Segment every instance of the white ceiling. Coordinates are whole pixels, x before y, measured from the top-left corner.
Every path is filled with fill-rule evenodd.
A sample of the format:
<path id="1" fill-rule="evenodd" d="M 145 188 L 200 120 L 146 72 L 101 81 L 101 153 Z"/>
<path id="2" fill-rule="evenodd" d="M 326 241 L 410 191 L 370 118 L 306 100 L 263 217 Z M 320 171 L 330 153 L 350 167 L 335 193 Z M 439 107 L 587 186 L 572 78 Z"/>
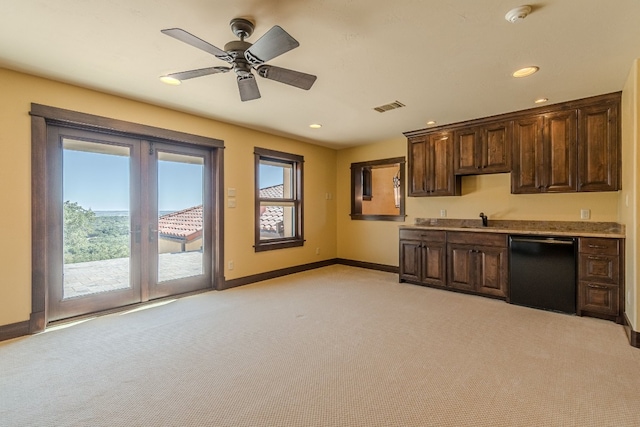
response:
<path id="1" fill-rule="evenodd" d="M 436 120 L 439 125 L 534 107 L 533 99 L 546 96 L 553 103 L 622 90 L 633 60 L 640 57 L 640 0 L 545 0 L 530 4 L 534 11 L 523 21 L 511 25 L 503 18 L 507 11 L 524 3 L 513 0 L 151 0 L 2 0 L 0 18 L 0 67 L 17 70 L 268 132 L 335 148 L 341 148 L 398 137 L 405 131 L 425 128 L 427 120 Z M 269 64 L 318 75 L 315 85 L 307 91 L 257 77 L 262 99 L 241 103 L 233 73 L 212 75 L 186 81 L 174 88 L 158 81 L 162 74 L 227 64 L 204 52 L 160 33 L 161 29 L 179 27 L 220 48 L 235 38 L 227 24 L 234 17 L 246 17 L 256 22 L 255 32 L 247 41 L 254 42 L 274 25 L 279 25 L 300 42 L 300 47 L 271 60 Z M 527 79 L 513 79 L 511 72 L 526 65 L 538 65 L 541 71 Z M 372 108 L 398 100 L 407 107 L 378 114 Z M 317 131 L 307 125 L 318 122 L 324 126 Z"/>

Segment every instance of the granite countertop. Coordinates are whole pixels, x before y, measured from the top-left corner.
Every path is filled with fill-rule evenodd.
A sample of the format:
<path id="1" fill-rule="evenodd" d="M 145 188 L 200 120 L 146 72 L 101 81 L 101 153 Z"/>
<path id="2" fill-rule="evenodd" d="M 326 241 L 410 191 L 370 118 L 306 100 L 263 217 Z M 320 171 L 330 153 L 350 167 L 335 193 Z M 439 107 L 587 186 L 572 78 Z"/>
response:
<path id="1" fill-rule="evenodd" d="M 417 218 L 414 225 L 406 225 L 399 227 L 405 229 L 424 229 L 454 231 L 487 232 L 513 234 L 561 236 L 616 238 L 625 238 L 625 226 L 614 222 L 566 221 L 539 221 L 517 220 L 493 220 L 489 218 L 487 227 L 483 227 L 481 219 L 422 218 L 421 218 Z"/>

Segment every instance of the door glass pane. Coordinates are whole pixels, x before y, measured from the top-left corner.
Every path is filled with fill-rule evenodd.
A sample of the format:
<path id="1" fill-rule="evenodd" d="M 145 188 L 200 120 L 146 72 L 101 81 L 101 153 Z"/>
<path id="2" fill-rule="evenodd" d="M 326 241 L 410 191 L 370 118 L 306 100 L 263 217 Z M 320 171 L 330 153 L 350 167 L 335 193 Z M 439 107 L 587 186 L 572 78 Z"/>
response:
<path id="1" fill-rule="evenodd" d="M 131 252 L 130 243 L 130 147 L 83 141 L 64 138 L 63 143 L 63 241 L 64 263 L 63 298 L 65 299 L 122 289 L 130 287 Z"/>
<path id="2" fill-rule="evenodd" d="M 204 161 L 202 157 L 162 152 L 158 152 L 158 233 L 157 237 L 158 269 L 158 282 L 172 280 L 204 274 L 203 253 L 203 229 Z"/>

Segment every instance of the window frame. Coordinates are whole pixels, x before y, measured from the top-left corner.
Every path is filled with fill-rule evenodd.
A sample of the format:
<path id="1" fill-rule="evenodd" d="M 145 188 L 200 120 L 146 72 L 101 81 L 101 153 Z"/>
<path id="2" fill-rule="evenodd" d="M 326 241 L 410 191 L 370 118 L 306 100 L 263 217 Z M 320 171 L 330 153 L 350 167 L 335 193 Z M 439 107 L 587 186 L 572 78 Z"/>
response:
<path id="1" fill-rule="evenodd" d="M 258 147 L 254 147 L 255 202 L 254 225 L 254 250 L 257 252 L 304 246 L 304 223 L 303 200 L 303 171 L 304 157 L 299 155 L 282 152 Z M 293 203 L 295 223 L 295 229 L 292 237 L 287 237 L 265 240 L 261 239 L 260 234 L 260 208 L 263 202 L 275 201 L 276 200 L 280 203 Z M 260 197 L 260 163 L 266 161 L 288 164 L 292 166 L 292 175 L 293 187 L 292 198 L 281 198 L 277 199 Z"/>

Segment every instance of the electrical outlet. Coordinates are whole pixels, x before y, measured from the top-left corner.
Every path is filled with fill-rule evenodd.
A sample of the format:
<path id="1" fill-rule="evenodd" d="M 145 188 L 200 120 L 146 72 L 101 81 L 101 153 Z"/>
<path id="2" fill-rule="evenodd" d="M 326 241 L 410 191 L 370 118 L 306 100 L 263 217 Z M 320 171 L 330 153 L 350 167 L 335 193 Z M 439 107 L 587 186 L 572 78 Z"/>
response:
<path id="1" fill-rule="evenodd" d="M 317 256 L 318 255 L 320 254 L 320 249 L 321 248 L 317 247 L 315 252 Z"/>
<path id="2" fill-rule="evenodd" d="M 441 209 L 440 212 L 440 217 L 444 218 L 445 217 L 447 216 L 447 212 L 446 209 Z"/>
<path id="3" fill-rule="evenodd" d="M 231 208 L 235 208 L 236 206 L 236 199 L 234 198 L 228 198 L 228 207 Z"/>
<path id="4" fill-rule="evenodd" d="M 590 209 L 581 209 L 580 214 L 581 219 L 585 220 L 590 219 Z"/>
<path id="5" fill-rule="evenodd" d="M 236 189 L 234 188 L 228 188 L 228 197 L 235 197 L 236 195 Z"/>
<path id="6" fill-rule="evenodd" d="M 228 270 L 233 270 L 234 268 L 234 261 L 229 261 L 228 264 Z"/>

